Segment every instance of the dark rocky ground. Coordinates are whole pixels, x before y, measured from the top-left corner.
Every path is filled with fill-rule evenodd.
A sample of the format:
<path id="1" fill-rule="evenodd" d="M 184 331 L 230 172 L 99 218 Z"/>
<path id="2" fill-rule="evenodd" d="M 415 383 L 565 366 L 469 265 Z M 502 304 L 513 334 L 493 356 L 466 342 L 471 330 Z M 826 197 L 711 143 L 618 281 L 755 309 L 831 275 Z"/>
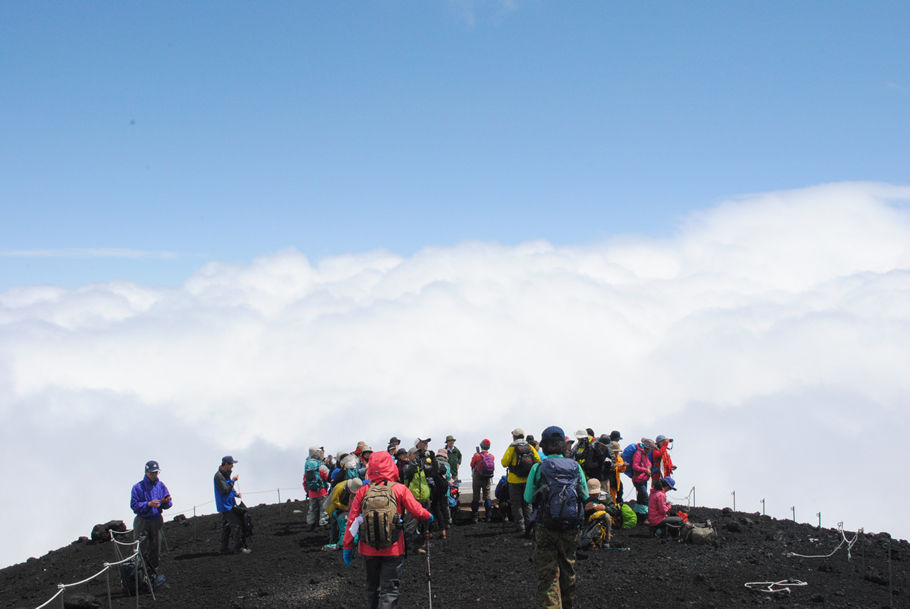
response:
<path id="1" fill-rule="evenodd" d="M 691 607 L 845 607 L 868 608 L 910 606 L 906 593 L 910 547 L 906 541 L 891 540 L 887 534 L 860 534 L 849 559 L 843 547 L 829 559 L 788 558 L 786 553 L 827 554 L 843 540 L 840 532 L 756 515 L 694 507 L 692 521 L 713 520 L 719 535 L 717 545 L 697 546 L 651 537 L 647 527 L 615 532 L 614 544 L 630 547 L 630 551 L 598 550 L 578 562 L 577 606 L 594 608 Z M 162 558 L 161 570 L 168 578 L 154 603 L 149 595 L 141 596 L 142 607 L 278 609 L 296 607 L 345 608 L 364 607 L 362 561 L 358 558 L 351 569 L 343 565 L 340 552 L 320 551 L 327 538 L 324 530 L 309 532 L 304 523 L 304 503 L 254 506 L 255 530 L 250 555 L 226 556 L 217 554 L 220 520 L 216 514 L 164 525 L 169 548 Z M 446 541 L 434 539 L 431 546 L 433 608 L 534 608 L 535 573 L 532 562 L 533 543 L 515 536 L 508 524 L 484 523 L 455 525 Z M 57 583 L 77 581 L 95 573 L 116 555 L 112 544 L 78 541 L 44 556 L 0 570 L 0 608 L 35 608 L 54 595 Z M 428 607 L 427 562 L 424 555 L 411 554 L 406 561 L 401 606 L 408 609 Z M 746 589 L 745 582 L 786 580 L 792 577 L 808 584 L 773 594 Z M 108 606 L 104 576 L 76 590 L 95 595 L 101 606 Z M 117 576 L 112 574 L 113 607 L 135 607 L 135 599 L 122 595 Z M 61 607 L 59 598 L 49 607 Z"/>

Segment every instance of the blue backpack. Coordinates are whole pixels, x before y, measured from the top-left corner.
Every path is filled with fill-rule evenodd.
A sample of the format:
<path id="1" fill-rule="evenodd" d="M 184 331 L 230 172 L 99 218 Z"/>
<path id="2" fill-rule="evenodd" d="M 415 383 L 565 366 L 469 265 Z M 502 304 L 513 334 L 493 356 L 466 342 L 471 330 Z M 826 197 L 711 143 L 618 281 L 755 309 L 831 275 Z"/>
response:
<path id="1" fill-rule="evenodd" d="M 537 505 L 537 518 L 546 529 L 567 530 L 578 528 L 584 520 L 584 511 L 582 499 L 579 492 L 580 482 L 579 466 L 573 459 L 560 457 L 550 457 L 540 463 L 539 470 L 540 475 L 535 504 Z"/>
<path id="2" fill-rule="evenodd" d="M 321 461 L 314 459 L 307 459 L 305 463 L 304 485 L 307 490 L 317 492 L 327 487 L 326 483 L 321 479 L 320 471 Z"/>
<path id="3" fill-rule="evenodd" d="M 624 473 L 631 478 L 633 477 L 632 464 L 632 459 L 637 449 L 638 445 L 635 443 L 633 443 L 624 448 L 622 452 L 622 456 L 623 462 L 627 464 L 627 466 Z"/>

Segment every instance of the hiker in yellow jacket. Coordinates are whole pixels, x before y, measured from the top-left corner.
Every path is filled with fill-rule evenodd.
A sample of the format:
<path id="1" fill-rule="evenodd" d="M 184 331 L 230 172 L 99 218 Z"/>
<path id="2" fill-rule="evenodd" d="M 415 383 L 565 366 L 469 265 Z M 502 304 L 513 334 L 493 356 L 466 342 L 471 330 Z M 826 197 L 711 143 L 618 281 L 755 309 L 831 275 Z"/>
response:
<path id="1" fill-rule="evenodd" d="M 532 466 L 541 460 L 537 451 L 525 439 L 524 431 L 519 427 L 512 431 L 512 442 L 506 450 L 501 460 L 501 465 L 508 469 L 507 481 L 509 486 L 509 491 L 513 522 L 517 524 L 517 532 L 521 535 L 526 534 L 526 526 L 530 531 L 531 505 L 525 501 L 524 494 L 527 478 Z"/>

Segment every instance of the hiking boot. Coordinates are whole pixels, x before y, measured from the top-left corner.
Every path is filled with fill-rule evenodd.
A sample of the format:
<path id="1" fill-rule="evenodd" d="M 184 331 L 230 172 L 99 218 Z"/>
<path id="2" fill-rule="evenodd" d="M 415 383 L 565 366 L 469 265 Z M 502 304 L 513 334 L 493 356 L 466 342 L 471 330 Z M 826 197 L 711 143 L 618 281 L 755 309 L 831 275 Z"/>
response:
<path id="1" fill-rule="evenodd" d="M 248 548 L 240 548 L 242 549 L 238 552 L 241 554 L 250 554 L 251 552 L 252 551 Z"/>
<path id="2" fill-rule="evenodd" d="M 477 524 L 478 522 L 478 513 L 476 512 L 472 512 L 472 518 L 471 520 L 472 524 Z"/>
<path id="3" fill-rule="evenodd" d="M 446 530 L 442 530 L 440 533 L 440 539 L 444 539 L 443 540 L 447 539 L 447 532 Z"/>
<path id="4" fill-rule="evenodd" d="M 154 578 L 152 582 L 153 587 L 156 588 L 160 587 L 162 585 L 166 582 L 166 579 L 164 575 L 159 574 L 159 575 L 154 576 Z"/>
<path id="5" fill-rule="evenodd" d="M 327 544 L 322 547 L 322 550 L 327 551 L 332 551 L 337 550 L 339 546 L 336 544 L 329 543 L 331 544 Z"/>

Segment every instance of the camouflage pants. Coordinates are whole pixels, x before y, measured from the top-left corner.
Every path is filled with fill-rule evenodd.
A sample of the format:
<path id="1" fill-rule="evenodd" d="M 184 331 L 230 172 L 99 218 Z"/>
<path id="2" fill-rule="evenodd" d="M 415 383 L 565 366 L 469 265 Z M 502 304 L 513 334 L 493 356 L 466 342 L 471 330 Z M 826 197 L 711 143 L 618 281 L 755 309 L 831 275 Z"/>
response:
<path id="1" fill-rule="evenodd" d="M 536 547 L 534 557 L 534 562 L 538 577 L 537 590 L 538 605 L 545 609 L 573 609 L 575 599 L 577 530 L 559 531 L 547 529 L 541 526 L 535 526 Z"/>

